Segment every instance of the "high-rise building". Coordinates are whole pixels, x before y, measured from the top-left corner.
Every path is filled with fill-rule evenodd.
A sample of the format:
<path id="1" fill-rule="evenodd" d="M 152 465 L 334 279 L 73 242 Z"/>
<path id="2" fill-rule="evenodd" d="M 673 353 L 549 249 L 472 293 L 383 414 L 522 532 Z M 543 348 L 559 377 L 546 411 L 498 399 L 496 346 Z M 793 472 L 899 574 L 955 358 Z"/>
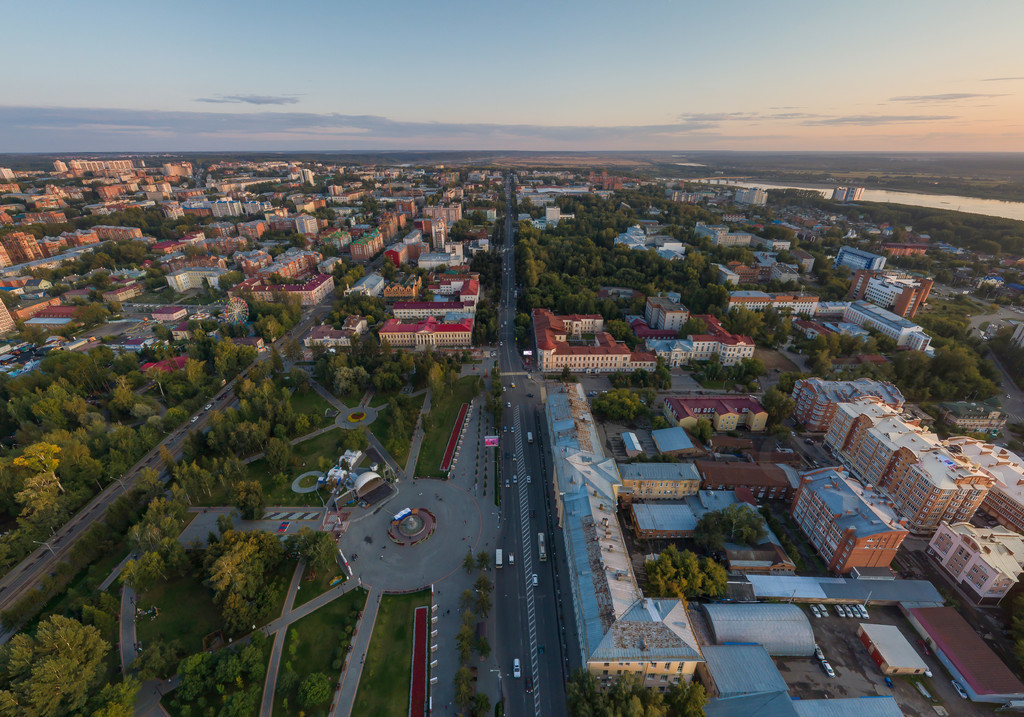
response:
<path id="1" fill-rule="evenodd" d="M 747 188 L 745 189 L 738 189 L 735 193 L 735 202 L 738 204 L 765 205 L 767 198 L 767 191 L 761 188 Z"/>
<path id="2" fill-rule="evenodd" d="M 829 571 L 844 574 L 856 568 L 877 567 L 888 567 L 909 532 L 889 502 L 870 488 L 849 479 L 842 468 L 824 468 L 801 474 L 799 487 L 790 509 L 790 515 L 826 562 Z"/>
<path id="3" fill-rule="evenodd" d="M 6 252 L 12 264 L 17 264 L 43 258 L 43 254 L 35 237 L 31 234 L 23 232 L 14 232 L 3 237 L 0 241 Z"/>
<path id="4" fill-rule="evenodd" d="M 55 172 L 63 174 L 68 172 L 68 167 L 63 161 L 59 160 L 55 160 L 53 164 Z"/>
<path id="5" fill-rule="evenodd" d="M 863 299 L 905 318 L 912 318 L 925 303 L 933 285 L 933 281 L 895 272 L 862 269 L 856 271 L 852 280 L 849 296 L 853 301 Z"/>
<path id="6" fill-rule="evenodd" d="M 832 201 L 845 202 L 859 201 L 863 198 L 864 187 L 846 187 L 840 186 L 834 188 L 832 195 Z"/>
<path id="7" fill-rule="evenodd" d="M 8 168 L 0 167 L 0 180 L 7 181 L 12 181 L 16 179 L 16 173 L 12 170 Z"/>
<path id="8" fill-rule="evenodd" d="M 887 310 L 863 300 L 850 302 L 844 310 L 843 317 L 844 322 L 876 330 L 895 341 L 897 347 L 912 350 L 926 351 L 929 347 L 931 338 L 920 326 Z"/>
<path id="9" fill-rule="evenodd" d="M 817 377 L 798 380 L 795 384 L 792 395 L 796 405 L 794 417 L 808 431 L 823 431 L 827 429 L 839 404 L 870 396 L 878 399 L 891 408 L 898 410 L 904 405 L 904 397 L 898 388 L 890 383 L 867 378 L 861 378 L 850 381 L 827 381 Z"/>
<path id="10" fill-rule="evenodd" d="M 1 337 L 14 330 L 15 324 L 13 319 L 5 304 L 0 301 L 0 337 Z"/>
<path id="11" fill-rule="evenodd" d="M 863 484 L 884 493 L 899 514 L 906 519 L 908 528 L 915 532 L 926 533 L 934 531 L 941 522 L 963 522 L 971 518 L 995 482 L 994 476 L 957 449 L 951 449 L 934 434 L 921 427 L 919 421 L 905 421 L 899 413 L 872 396 L 837 405 L 825 437 L 825 444 Z"/>

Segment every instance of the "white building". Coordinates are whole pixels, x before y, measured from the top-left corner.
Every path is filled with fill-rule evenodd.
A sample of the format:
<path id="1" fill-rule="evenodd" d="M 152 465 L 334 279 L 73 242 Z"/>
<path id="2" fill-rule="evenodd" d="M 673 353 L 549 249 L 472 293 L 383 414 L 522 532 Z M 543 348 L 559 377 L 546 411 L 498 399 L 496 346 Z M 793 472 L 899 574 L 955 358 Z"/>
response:
<path id="1" fill-rule="evenodd" d="M 220 199 L 209 203 L 214 217 L 227 217 L 238 216 L 243 213 L 242 205 L 239 201 L 231 199 Z"/>
<path id="2" fill-rule="evenodd" d="M 738 204 L 765 205 L 767 200 L 767 194 L 766 190 L 759 188 L 747 188 L 743 189 L 738 189 L 735 194 L 735 202 Z"/>
<path id="3" fill-rule="evenodd" d="M 215 289 L 219 288 L 218 280 L 220 276 L 227 273 L 227 269 L 215 267 L 188 267 L 171 273 L 166 276 L 167 283 L 175 292 L 182 293 L 191 289 L 197 289 L 206 284 Z"/>
<path id="4" fill-rule="evenodd" d="M 979 604 L 998 602 L 1017 582 L 1020 575 L 1024 570 L 1024 539 L 1016 533 L 1003 527 L 989 528 L 978 528 L 966 522 L 952 524 L 942 523 L 929 542 L 929 551 L 959 586 Z"/>
<path id="5" fill-rule="evenodd" d="M 928 351 L 930 344 L 930 336 L 918 325 L 891 312 L 866 301 L 861 300 L 849 303 L 844 313 L 842 321 L 864 327 L 874 329 L 894 340 L 899 348 L 924 351 Z"/>

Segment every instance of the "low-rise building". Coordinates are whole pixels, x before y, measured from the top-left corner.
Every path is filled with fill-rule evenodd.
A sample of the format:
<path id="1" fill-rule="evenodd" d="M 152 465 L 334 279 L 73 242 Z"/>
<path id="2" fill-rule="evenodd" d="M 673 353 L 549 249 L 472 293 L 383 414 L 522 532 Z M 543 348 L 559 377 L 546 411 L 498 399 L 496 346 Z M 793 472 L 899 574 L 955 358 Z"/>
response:
<path id="1" fill-rule="evenodd" d="M 369 296 L 376 297 L 381 295 L 386 285 L 386 281 L 380 274 L 373 272 L 362 277 L 354 284 L 348 287 L 344 291 L 345 295 L 356 294 L 363 294 Z"/>
<path id="2" fill-rule="evenodd" d="M 863 250 L 848 246 L 843 246 L 841 249 L 834 262 L 834 268 L 838 268 L 842 266 L 848 266 L 852 271 L 863 270 L 882 270 L 885 266 L 886 258 Z"/>
<path id="3" fill-rule="evenodd" d="M 312 328 L 302 342 L 306 347 L 321 346 L 330 348 L 343 347 L 348 347 L 352 345 L 352 340 L 368 330 L 367 322 L 364 317 L 356 315 L 350 315 L 346 319 L 341 329 L 335 329 L 330 326 L 317 326 Z"/>
<path id="4" fill-rule="evenodd" d="M 770 307 L 777 311 L 787 311 L 794 314 L 805 314 L 811 317 L 816 313 L 819 297 L 815 295 L 799 293 L 777 293 L 773 294 L 759 291 L 731 291 L 729 301 L 728 310 L 741 307 L 754 311 L 759 311 Z"/>
<path id="5" fill-rule="evenodd" d="M 154 320 L 163 322 L 170 321 L 179 321 L 187 317 L 188 313 L 184 307 L 176 306 L 167 306 L 155 309 L 151 312 L 151 316 Z"/>
<path id="6" fill-rule="evenodd" d="M 864 327 L 874 329 L 896 342 L 897 347 L 913 350 L 925 351 L 929 349 L 930 343 L 930 336 L 918 325 L 904 318 L 864 300 L 850 302 L 843 314 L 843 321 Z"/>
<path id="7" fill-rule="evenodd" d="M 789 500 L 794 494 L 800 482 L 798 471 L 787 465 L 767 463 L 725 462 L 697 460 L 695 466 L 701 477 L 701 488 L 705 490 L 724 490 L 735 491 L 739 489 L 746 489 L 758 500 Z"/>
<path id="8" fill-rule="evenodd" d="M 318 304 L 333 293 L 334 285 L 334 278 L 330 275 L 315 274 L 302 284 L 264 284 L 262 278 L 254 277 L 245 280 L 229 291 L 230 296 L 242 296 L 251 295 L 259 301 L 273 301 L 280 295 L 298 298 L 300 304 L 304 306 L 310 306 Z"/>
<path id="9" fill-rule="evenodd" d="M 457 322 L 443 323 L 431 315 L 424 320 L 412 323 L 405 323 L 397 318 L 387 320 L 378 332 L 380 339 L 393 347 L 408 348 L 423 350 L 430 348 L 469 348 L 472 344 L 473 319 L 468 317 Z"/>
<path id="10" fill-rule="evenodd" d="M 997 604 L 1016 584 L 1024 568 L 1024 537 L 1004 527 L 980 528 L 966 522 L 952 524 L 942 523 L 928 543 L 929 551 L 957 585 L 978 604 Z"/>
<path id="11" fill-rule="evenodd" d="M 938 407 L 942 420 L 954 427 L 964 431 L 998 433 L 1006 426 L 1006 416 L 1001 410 L 998 399 L 993 398 L 985 401 L 974 402 L 964 401 L 939 403 Z"/>
<path id="12" fill-rule="evenodd" d="M 800 484 L 790 510 L 791 517 L 827 564 L 829 570 L 841 574 L 849 573 L 853 568 L 874 567 L 888 567 L 909 532 L 887 499 L 847 477 L 842 468 L 824 468 L 800 474 Z"/>
<path id="13" fill-rule="evenodd" d="M 680 499 L 698 492 L 702 480 L 693 463 L 635 463 L 618 465 L 622 485 L 617 496 L 624 502 L 635 500 L 661 500 Z"/>
<path id="14" fill-rule="evenodd" d="M 677 331 L 681 330 L 689 317 L 689 311 L 685 306 L 666 297 L 654 296 L 647 298 L 644 316 L 646 322 L 651 328 Z"/>
<path id="15" fill-rule="evenodd" d="M 604 320 L 600 314 L 557 316 L 546 309 L 533 309 L 533 320 L 537 367 L 542 371 L 556 371 L 566 367 L 574 371 L 600 372 L 625 370 L 629 364 L 631 353 L 628 347 L 617 341 L 604 331 Z"/>
<path id="16" fill-rule="evenodd" d="M 905 318 L 912 318 L 925 303 L 933 285 L 932 280 L 920 278 L 898 272 L 862 269 L 855 272 L 848 297 L 851 301 L 863 299 Z"/>
<path id="17" fill-rule="evenodd" d="M 218 288 L 218 281 L 221 276 L 227 273 L 227 269 L 216 267 L 187 267 L 166 275 L 167 285 L 179 294 L 192 289 L 202 288 L 204 284 L 214 288 Z"/>
<path id="18" fill-rule="evenodd" d="M 930 670 L 914 647 L 904 636 L 899 628 L 893 625 L 866 623 L 860 623 L 856 634 L 882 673 L 887 675 L 916 674 L 923 675 Z"/>
<path id="19" fill-rule="evenodd" d="M 475 312 L 475 307 L 459 301 L 401 301 L 394 303 L 392 310 L 396 319 L 421 319 L 429 317 L 441 317 L 451 313 L 467 313 L 471 314 Z"/>
<path id="20" fill-rule="evenodd" d="M 384 298 L 388 301 L 416 301 L 419 297 L 422 286 L 422 279 L 417 275 L 405 275 L 387 284 L 384 290 Z"/>
<path id="21" fill-rule="evenodd" d="M 768 414 L 758 400 L 751 396 L 715 396 L 713 397 L 667 397 L 664 402 L 664 414 L 671 423 L 687 429 L 693 429 L 699 419 L 707 419 L 716 431 L 731 431 L 743 426 L 753 432 L 764 431 L 767 423 Z"/>

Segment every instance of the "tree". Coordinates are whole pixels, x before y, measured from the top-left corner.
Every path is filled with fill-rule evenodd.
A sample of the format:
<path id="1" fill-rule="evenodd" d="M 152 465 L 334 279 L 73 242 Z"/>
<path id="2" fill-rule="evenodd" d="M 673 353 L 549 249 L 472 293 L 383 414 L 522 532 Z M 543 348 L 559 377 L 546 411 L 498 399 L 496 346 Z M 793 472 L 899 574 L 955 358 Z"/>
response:
<path id="1" fill-rule="evenodd" d="M 239 481 L 234 487 L 234 505 L 240 510 L 243 520 L 258 520 L 264 515 L 265 503 L 262 485 L 259 481 Z"/>
<path id="2" fill-rule="evenodd" d="M 105 671 L 103 660 L 110 647 L 95 627 L 83 625 L 76 620 L 59 615 L 53 615 L 40 623 L 34 637 L 22 632 L 16 635 L 0 650 L 0 662 L 3 666 L 8 689 L 0 690 L 0 713 L 11 716 L 52 717 L 76 713 L 84 707 L 88 699 L 97 689 Z"/>
<path id="3" fill-rule="evenodd" d="M 330 682 L 327 676 L 319 671 L 311 674 L 299 685 L 298 696 L 299 703 L 305 707 L 313 707 L 317 705 L 324 704 L 330 700 L 332 693 Z"/>
<path id="4" fill-rule="evenodd" d="M 332 564 L 336 564 L 337 544 L 329 533 L 313 530 L 307 527 L 303 527 L 289 541 L 289 550 L 296 552 L 311 569 L 323 571 L 328 569 Z"/>
<path id="5" fill-rule="evenodd" d="M 727 574 L 724 568 L 708 558 L 700 558 L 688 549 L 681 552 L 671 545 L 661 552 L 655 560 L 647 562 L 645 567 L 649 583 L 648 594 L 657 597 L 691 598 L 698 597 L 716 597 L 726 592 Z"/>
<path id="6" fill-rule="evenodd" d="M 455 695 L 455 701 L 465 710 L 474 699 L 473 676 L 469 668 L 464 665 L 457 670 L 454 677 Z"/>
<path id="7" fill-rule="evenodd" d="M 705 445 L 709 444 L 713 435 L 713 425 L 707 418 L 699 418 L 696 422 L 693 431 L 696 438 Z"/>
<path id="8" fill-rule="evenodd" d="M 792 397 L 785 394 L 774 387 L 766 390 L 761 402 L 763 406 L 768 414 L 768 426 L 780 426 L 784 420 L 792 415 L 796 405 Z"/>
<path id="9" fill-rule="evenodd" d="M 476 560 L 476 565 L 479 570 L 488 570 L 490 566 L 490 552 L 484 550 L 477 553 Z"/>
<path id="10" fill-rule="evenodd" d="M 745 545 L 757 545 L 766 538 L 767 532 L 763 519 L 757 511 L 745 503 L 734 503 L 720 510 L 707 512 L 699 519 L 692 536 L 696 543 L 710 551 L 721 550 L 725 541 Z"/>
<path id="11" fill-rule="evenodd" d="M 484 693 L 477 693 L 474 699 L 473 712 L 476 717 L 486 717 L 491 709 L 491 704 L 488 696 Z"/>
<path id="12" fill-rule="evenodd" d="M 460 606 L 463 611 L 467 610 L 472 607 L 475 600 L 475 593 L 471 590 L 467 589 L 463 591 L 460 597 Z"/>
<path id="13" fill-rule="evenodd" d="M 92 713 L 92 717 L 132 717 L 134 713 L 136 697 L 141 687 L 139 680 L 134 677 L 128 677 L 124 681 L 114 684 L 108 684 L 101 690 L 97 701 L 102 705 L 99 709 Z"/>
<path id="14" fill-rule="evenodd" d="M 696 681 L 688 683 L 681 680 L 675 684 L 671 686 L 666 696 L 669 709 L 673 717 L 704 717 L 705 713 L 704 708 L 708 701 L 707 694 L 702 684 Z"/>
<path id="15" fill-rule="evenodd" d="M 472 549 L 468 549 L 463 561 L 463 566 L 467 573 L 467 574 L 472 573 L 476 565 L 476 561 L 472 551 Z"/>
<path id="16" fill-rule="evenodd" d="M 290 465 L 292 458 L 292 448 L 290 444 L 276 437 L 273 437 L 268 440 L 266 448 L 266 458 L 268 466 L 272 473 L 277 473 L 284 472 Z"/>

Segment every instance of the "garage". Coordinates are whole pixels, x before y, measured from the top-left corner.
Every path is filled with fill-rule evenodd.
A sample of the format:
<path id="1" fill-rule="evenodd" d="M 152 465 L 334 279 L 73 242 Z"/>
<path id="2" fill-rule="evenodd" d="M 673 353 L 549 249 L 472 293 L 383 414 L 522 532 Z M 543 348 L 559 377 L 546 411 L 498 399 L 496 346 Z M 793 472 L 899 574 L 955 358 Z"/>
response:
<path id="1" fill-rule="evenodd" d="M 811 657 L 814 653 L 814 636 L 808 617 L 799 606 L 789 603 L 759 603 L 755 604 L 706 604 L 701 606 L 707 619 L 715 644 L 760 644 L 772 657 Z"/>

